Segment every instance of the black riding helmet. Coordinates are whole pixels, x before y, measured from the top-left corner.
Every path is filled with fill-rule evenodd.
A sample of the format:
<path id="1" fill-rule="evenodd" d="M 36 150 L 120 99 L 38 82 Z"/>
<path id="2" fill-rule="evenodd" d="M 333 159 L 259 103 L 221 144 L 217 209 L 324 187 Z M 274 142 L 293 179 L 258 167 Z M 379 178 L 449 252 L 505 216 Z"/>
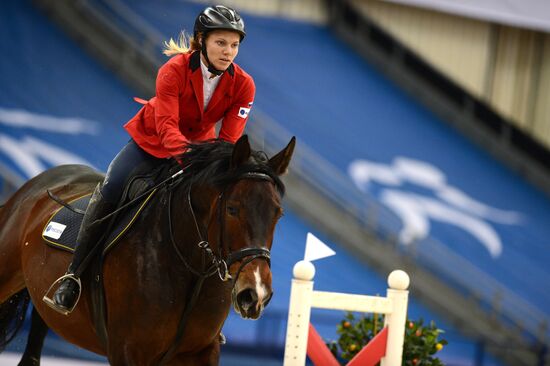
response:
<path id="1" fill-rule="evenodd" d="M 237 32 L 240 36 L 241 43 L 246 35 L 243 19 L 240 16 L 237 11 L 229 7 L 221 5 L 217 5 L 215 6 L 210 6 L 203 10 L 196 18 L 194 26 L 194 36 L 197 40 L 198 32 L 202 33 L 204 39 L 208 32 L 215 30 L 225 30 Z M 215 69 L 210 62 L 207 54 L 205 42 L 202 42 L 202 46 L 201 50 L 208 63 L 208 68 L 210 72 L 216 75 L 220 75 L 225 71 Z"/>

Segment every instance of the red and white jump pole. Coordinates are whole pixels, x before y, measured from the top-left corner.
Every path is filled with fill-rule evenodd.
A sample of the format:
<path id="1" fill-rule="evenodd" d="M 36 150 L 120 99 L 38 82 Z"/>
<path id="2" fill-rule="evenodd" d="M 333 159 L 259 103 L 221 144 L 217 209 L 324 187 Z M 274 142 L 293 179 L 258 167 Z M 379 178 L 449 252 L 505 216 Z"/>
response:
<path id="1" fill-rule="evenodd" d="M 293 273 L 294 277 L 292 281 L 284 360 L 284 366 L 304 366 L 308 350 L 308 333 L 314 338 L 318 337 L 313 327 L 309 327 L 311 308 L 317 308 L 385 314 L 385 328 L 380 336 L 385 338 L 386 349 L 381 352 L 382 357 L 373 361 L 373 365 L 380 360 L 382 366 L 401 366 L 402 358 L 408 299 L 409 276 L 403 270 L 395 270 L 388 277 L 387 297 L 371 296 L 317 291 L 313 290 L 313 278 L 315 274 L 315 266 L 309 261 L 300 261 L 294 266 Z M 367 355 L 369 349 L 365 349 L 358 355 L 364 360 L 373 358 Z M 322 359 L 323 351 L 309 350 L 310 355 L 315 354 Z M 310 347 L 321 342 L 318 339 L 309 341 Z M 331 361 L 327 360 L 323 365 L 332 365 Z M 364 366 L 367 362 L 356 362 Z M 385 344 L 382 338 L 379 344 Z M 314 361 L 318 365 L 322 364 Z"/>

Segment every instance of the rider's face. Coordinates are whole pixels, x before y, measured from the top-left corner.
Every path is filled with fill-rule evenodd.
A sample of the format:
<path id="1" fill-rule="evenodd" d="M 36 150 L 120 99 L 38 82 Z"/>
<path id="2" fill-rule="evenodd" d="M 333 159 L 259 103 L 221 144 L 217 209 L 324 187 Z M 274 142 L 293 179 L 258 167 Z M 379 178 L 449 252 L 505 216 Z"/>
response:
<path id="1" fill-rule="evenodd" d="M 209 33 L 206 39 L 206 47 L 209 61 L 216 70 L 226 70 L 234 60 L 238 53 L 240 40 L 240 36 L 237 32 L 222 30 L 217 30 Z"/>

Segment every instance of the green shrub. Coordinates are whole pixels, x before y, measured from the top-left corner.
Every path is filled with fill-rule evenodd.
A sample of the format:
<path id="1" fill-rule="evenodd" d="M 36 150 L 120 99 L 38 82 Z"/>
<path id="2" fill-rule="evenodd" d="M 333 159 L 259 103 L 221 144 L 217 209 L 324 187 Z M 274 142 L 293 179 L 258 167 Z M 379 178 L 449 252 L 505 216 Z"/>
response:
<path id="1" fill-rule="evenodd" d="M 422 319 L 418 321 L 407 320 L 405 334 L 403 357 L 403 365 L 410 366 L 441 366 L 444 364 L 434 355 L 439 351 L 448 343 L 445 339 L 439 339 L 439 335 L 445 331 L 436 327 L 433 321 L 428 325 L 424 325 Z M 376 314 L 370 314 L 357 320 L 353 313 L 347 313 L 345 317 L 337 326 L 337 333 L 340 338 L 336 341 L 332 341 L 327 344 L 331 351 L 337 358 L 346 362 L 350 360 L 382 329 L 384 323 L 383 316 Z"/>

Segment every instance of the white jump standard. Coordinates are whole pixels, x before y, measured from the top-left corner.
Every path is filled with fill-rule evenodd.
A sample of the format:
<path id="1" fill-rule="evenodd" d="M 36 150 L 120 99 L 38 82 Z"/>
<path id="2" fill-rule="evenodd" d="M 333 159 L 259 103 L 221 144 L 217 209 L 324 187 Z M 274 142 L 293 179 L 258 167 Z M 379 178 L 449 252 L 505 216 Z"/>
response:
<path id="1" fill-rule="evenodd" d="M 401 366 L 402 358 L 406 318 L 407 314 L 409 277 L 405 271 L 395 269 L 388 277 L 387 297 L 372 296 L 318 291 L 313 291 L 313 280 L 315 273 L 315 267 L 311 262 L 301 261 L 294 266 L 293 273 L 294 277 L 292 281 L 284 360 L 284 366 L 301 366 L 305 365 L 308 341 L 308 336 L 311 308 L 317 308 L 385 314 L 385 321 L 384 326 L 388 328 L 387 343 L 385 355 L 381 360 L 381 366 Z"/>

